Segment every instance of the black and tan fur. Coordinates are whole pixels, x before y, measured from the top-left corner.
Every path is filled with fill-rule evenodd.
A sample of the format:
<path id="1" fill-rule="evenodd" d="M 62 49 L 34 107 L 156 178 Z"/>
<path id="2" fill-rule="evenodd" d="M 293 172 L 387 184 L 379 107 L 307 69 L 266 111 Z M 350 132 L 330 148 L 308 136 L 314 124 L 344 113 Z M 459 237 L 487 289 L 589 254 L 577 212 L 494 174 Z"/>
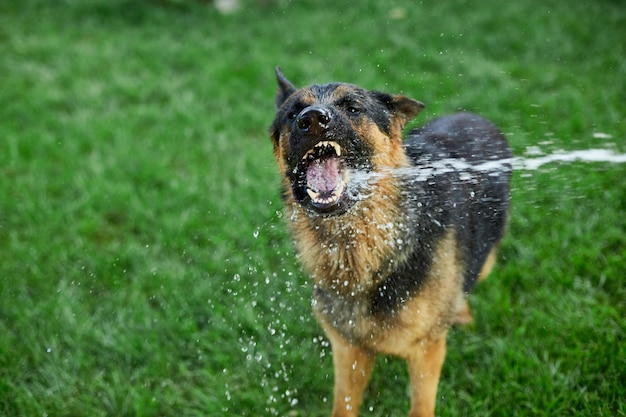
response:
<path id="1" fill-rule="evenodd" d="M 313 308 L 332 345 L 335 374 L 333 416 L 356 416 L 377 354 L 397 355 L 405 359 L 409 367 L 411 387 L 411 417 L 434 415 L 437 386 L 446 350 L 446 334 L 452 323 L 472 321 L 465 297 L 477 280 L 487 275 L 495 262 L 495 251 L 504 232 L 509 207 L 510 151 L 501 132 L 487 120 L 469 113 L 460 113 L 438 119 L 402 138 L 403 127 L 423 109 L 423 104 L 407 97 L 370 91 L 345 83 L 333 83 L 297 89 L 277 70 L 276 117 L 270 129 L 275 157 L 283 179 L 283 195 L 289 227 L 301 262 L 312 278 L 314 285 Z"/>

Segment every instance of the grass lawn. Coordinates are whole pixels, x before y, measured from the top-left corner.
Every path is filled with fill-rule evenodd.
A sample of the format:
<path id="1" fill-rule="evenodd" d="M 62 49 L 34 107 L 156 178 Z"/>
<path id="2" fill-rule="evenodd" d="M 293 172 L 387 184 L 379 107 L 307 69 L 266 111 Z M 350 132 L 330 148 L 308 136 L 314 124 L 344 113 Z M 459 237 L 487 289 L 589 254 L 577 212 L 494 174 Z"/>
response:
<path id="1" fill-rule="evenodd" d="M 334 1 L 242 0 L 243 8 L 232 15 L 221 15 L 210 3 L 188 0 L 3 0 L 0 4 L 0 416 L 327 416 L 332 399 L 332 352 L 310 312 L 310 282 L 296 263 L 280 207 L 279 182 L 267 129 L 273 117 L 276 64 L 296 85 L 343 80 L 370 88 L 409 95 L 428 105 L 415 124 L 463 108 L 488 116 L 505 131 L 516 154 L 601 148 L 626 153 L 626 9 L 620 0 L 432 1 Z M 512 218 L 495 273 L 470 296 L 476 324 L 451 330 L 437 406 L 438 416 L 626 416 L 626 163 L 552 163 L 536 171 L 520 171 L 514 175 Z M 399 359 L 380 357 L 362 410 L 365 416 L 402 416 L 408 411 L 407 371 Z"/>

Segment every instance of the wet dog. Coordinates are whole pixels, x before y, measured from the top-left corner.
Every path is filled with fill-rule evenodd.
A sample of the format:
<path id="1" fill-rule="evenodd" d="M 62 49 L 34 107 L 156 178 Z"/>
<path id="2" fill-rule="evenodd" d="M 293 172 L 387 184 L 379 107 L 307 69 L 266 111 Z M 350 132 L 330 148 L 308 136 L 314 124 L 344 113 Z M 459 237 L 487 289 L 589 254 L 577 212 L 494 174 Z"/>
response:
<path id="1" fill-rule="evenodd" d="M 466 295 L 478 280 L 487 275 L 495 262 L 496 250 L 504 232 L 508 216 L 512 154 L 502 133 L 489 121 L 471 113 L 458 113 L 437 119 L 409 133 L 403 142 L 402 129 L 423 109 L 423 104 L 408 97 L 367 90 L 346 83 L 331 83 L 298 89 L 277 69 L 278 90 L 275 101 L 277 112 L 270 130 L 275 158 L 282 176 L 283 197 L 290 231 L 294 240 L 299 259 L 313 281 L 313 310 L 331 342 L 335 374 L 333 416 L 356 416 L 377 354 L 391 354 L 404 358 L 408 363 L 411 387 L 411 417 L 434 415 L 437 387 L 446 351 L 446 334 L 452 323 L 472 321 Z"/>

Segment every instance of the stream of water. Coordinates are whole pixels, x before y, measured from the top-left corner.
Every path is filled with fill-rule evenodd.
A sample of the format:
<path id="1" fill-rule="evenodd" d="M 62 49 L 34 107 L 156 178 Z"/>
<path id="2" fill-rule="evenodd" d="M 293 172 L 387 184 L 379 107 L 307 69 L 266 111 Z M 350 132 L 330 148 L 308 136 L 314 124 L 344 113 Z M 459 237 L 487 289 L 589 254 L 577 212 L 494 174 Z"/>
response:
<path id="1" fill-rule="evenodd" d="M 537 170 L 543 166 L 555 162 L 572 162 L 601 163 L 626 163 L 626 154 L 622 154 L 606 149 L 593 149 L 570 151 L 556 151 L 546 155 L 536 149 L 532 149 L 523 157 L 519 157 L 491 160 L 479 163 L 470 163 L 460 159 L 448 158 L 432 161 L 421 161 L 417 167 L 413 167 L 394 169 L 392 174 L 413 181 L 426 181 L 434 176 L 452 172 L 458 172 L 461 180 L 472 180 L 472 172 L 488 172 L 492 175 L 499 175 L 500 172 L 513 170 L 518 171 L 532 171 Z M 385 172 L 367 172 L 356 170 L 350 173 L 350 186 L 361 186 L 374 183 L 385 176 Z"/>
<path id="2" fill-rule="evenodd" d="M 590 149 L 586 150 L 580 150 L 567 152 L 563 151 L 555 152 L 551 154 L 534 157 L 525 157 L 513 158 L 512 164 L 514 169 L 529 170 L 535 170 L 546 164 L 553 162 L 572 162 L 574 161 L 589 162 L 626 163 L 626 154 L 619 154 L 607 149 Z"/>

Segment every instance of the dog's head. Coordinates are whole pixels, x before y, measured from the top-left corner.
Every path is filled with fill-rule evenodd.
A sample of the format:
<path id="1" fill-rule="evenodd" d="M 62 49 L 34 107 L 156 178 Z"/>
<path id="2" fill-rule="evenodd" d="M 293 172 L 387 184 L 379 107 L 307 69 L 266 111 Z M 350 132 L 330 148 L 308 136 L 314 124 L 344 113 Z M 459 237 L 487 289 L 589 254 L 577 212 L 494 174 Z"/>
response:
<path id="1" fill-rule="evenodd" d="M 359 200 L 358 186 L 350 178 L 359 173 L 379 172 L 400 167 L 406 164 L 406 157 L 403 150 L 401 133 L 406 123 L 418 114 L 424 104 L 407 97 L 366 90 L 353 85 L 342 83 L 332 83 L 296 89 L 277 67 L 278 90 L 275 101 L 277 112 L 276 117 L 270 129 L 274 147 L 274 154 L 280 169 L 284 175 L 286 197 L 316 212 L 328 215 L 344 213 Z"/>

